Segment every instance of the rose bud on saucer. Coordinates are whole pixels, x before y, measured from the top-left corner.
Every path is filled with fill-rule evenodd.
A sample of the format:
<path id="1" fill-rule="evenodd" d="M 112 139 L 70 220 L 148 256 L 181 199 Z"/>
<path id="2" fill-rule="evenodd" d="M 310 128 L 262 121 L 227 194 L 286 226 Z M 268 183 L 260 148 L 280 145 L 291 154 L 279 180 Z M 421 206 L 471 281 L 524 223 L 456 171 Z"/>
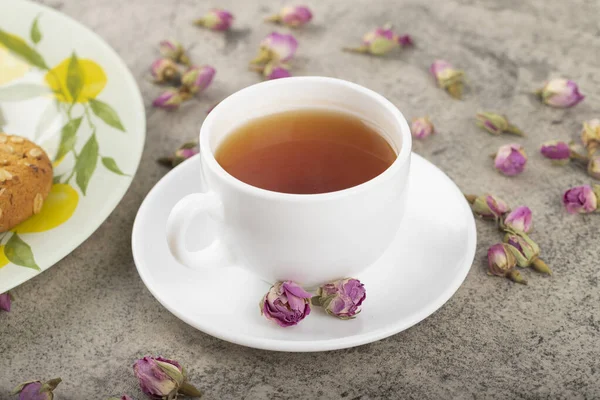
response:
<path id="1" fill-rule="evenodd" d="M 19 394 L 18 400 L 54 400 L 53 390 L 62 382 L 61 378 L 55 378 L 46 382 L 36 381 L 30 381 L 19 384 L 12 392 L 13 395 Z"/>
<path id="2" fill-rule="evenodd" d="M 560 165 L 564 165 L 570 162 L 571 156 L 571 151 L 569 146 L 566 142 L 553 140 L 555 141 L 548 141 L 542 145 L 540 151 L 543 156 L 551 160 L 553 164 Z"/>
<path id="3" fill-rule="evenodd" d="M 598 198 L 600 195 L 600 186 L 595 184 L 593 189 L 590 185 L 583 185 L 571 188 L 566 191 L 563 196 L 563 203 L 568 213 L 572 214 L 583 213 L 591 213 L 597 210 Z"/>
<path id="4" fill-rule="evenodd" d="M 208 12 L 201 18 L 194 21 L 195 25 L 203 27 L 216 31 L 224 31 L 229 30 L 233 22 L 234 18 L 233 14 L 225 10 L 219 9 L 213 9 Z"/>
<path id="5" fill-rule="evenodd" d="M 509 229 L 513 231 L 528 233 L 531 229 L 532 219 L 532 213 L 528 206 L 519 206 L 509 213 L 507 214 L 502 223 L 502 229 Z"/>
<path id="6" fill-rule="evenodd" d="M 168 111 L 172 111 L 178 108 L 186 99 L 185 95 L 174 89 L 170 89 L 164 92 L 153 101 L 152 105 L 157 108 L 161 108 Z"/>
<path id="7" fill-rule="evenodd" d="M 503 133 L 509 133 L 514 134 L 520 136 L 524 136 L 523 132 L 517 127 L 509 122 L 506 116 L 490 112 L 481 112 L 476 114 L 476 125 L 494 135 L 499 135 Z"/>
<path id="8" fill-rule="evenodd" d="M 178 165 L 184 161 L 190 158 L 199 153 L 198 142 L 193 140 L 192 142 L 186 142 L 175 151 L 173 155 L 167 157 L 163 157 L 157 160 L 159 163 L 168 167 L 174 167 Z"/>
<path id="9" fill-rule="evenodd" d="M 167 358 L 146 356 L 136 361 L 133 367 L 135 375 L 139 382 L 142 392 L 153 399 L 161 399 L 168 400 L 177 398 L 179 393 L 190 397 L 201 397 L 200 391 L 186 381 L 186 373 L 182 366 L 176 361 L 165 359 Z"/>
<path id="10" fill-rule="evenodd" d="M 574 106 L 583 100 L 585 96 L 580 93 L 577 85 L 574 81 L 560 78 L 556 79 L 553 79 L 547 82 L 544 87 L 536 91 L 536 93 L 543 103 L 558 108 L 566 108 Z"/>
<path id="11" fill-rule="evenodd" d="M 472 211 L 480 218 L 492 220 L 498 220 L 504 216 L 510 209 L 507 203 L 499 197 L 489 194 L 485 194 L 481 196 L 469 195 L 465 195 L 466 199 L 471 205 Z"/>
<path id="12" fill-rule="evenodd" d="M 352 278 L 348 278 L 328 283 L 320 287 L 317 294 L 312 300 L 313 304 L 323 307 L 328 314 L 341 319 L 352 319 L 361 311 L 360 307 L 366 297 L 366 291 L 363 284 L 359 280 Z"/>
<path id="13" fill-rule="evenodd" d="M 160 52 L 163 56 L 181 64 L 188 65 L 191 63 L 182 45 L 178 42 L 174 40 L 164 40 L 160 42 L 159 47 Z"/>
<path id="14" fill-rule="evenodd" d="M 527 156 L 522 146 L 518 144 L 508 144 L 500 147 L 494 158 L 494 165 L 497 171 L 506 176 L 516 176 L 524 171 L 527 160 Z"/>
<path id="15" fill-rule="evenodd" d="M 311 21 L 312 17 L 312 13 L 307 6 L 286 6 L 281 9 L 279 13 L 266 18 L 265 21 L 270 22 L 280 23 L 289 27 L 299 27 Z"/>
<path id="16" fill-rule="evenodd" d="M 294 36 L 289 34 L 282 34 L 275 32 L 273 32 L 261 41 L 260 46 L 259 53 L 256 58 L 250 61 L 250 65 L 265 65 L 270 62 L 276 62 L 283 63 L 292 59 L 298 47 L 298 43 Z"/>
<path id="17" fill-rule="evenodd" d="M 419 117 L 421 118 L 416 118 L 412 120 L 411 129 L 412 136 L 417 139 L 424 139 L 430 136 L 436 132 L 434 126 L 428 117 Z"/>
<path id="18" fill-rule="evenodd" d="M 0 295 L 0 310 L 7 311 L 5 312 L 10 312 L 11 307 L 11 303 L 13 299 L 12 295 L 8 292 L 5 293 L 1 294 Z"/>
<path id="19" fill-rule="evenodd" d="M 369 54 L 379 56 L 383 55 L 400 46 L 399 36 L 395 34 L 391 28 L 391 25 L 385 25 L 384 27 L 376 29 L 367 33 L 363 37 L 361 46 L 350 48 L 342 48 L 345 51 Z"/>
<path id="20" fill-rule="evenodd" d="M 464 71 L 454 69 L 450 63 L 444 60 L 435 60 L 430 67 L 430 72 L 436 80 L 438 86 L 448 92 L 450 96 L 456 99 L 461 99 L 464 82 Z"/>
<path id="21" fill-rule="evenodd" d="M 518 267 L 531 267 L 538 272 L 552 275 L 552 271 L 544 261 L 539 258 L 540 250 L 539 246 L 526 234 L 522 232 L 508 232 L 504 238 L 504 242 L 510 245 L 509 247 L 516 259 Z"/>
<path id="22" fill-rule="evenodd" d="M 177 64 L 170 59 L 166 58 L 162 58 L 153 62 L 151 66 L 151 72 L 155 83 L 175 82 L 179 82 L 180 75 Z"/>
<path id="23" fill-rule="evenodd" d="M 527 284 L 526 280 L 521 275 L 519 271 L 515 269 L 516 265 L 516 259 L 511 250 L 509 245 L 503 243 L 499 243 L 490 247 L 487 254 L 488 260 L 488 268 L 490 274 L 507 278 L 515 282 L 523 284 Z"/>
<path id="24" fill-rule="evenodd" d="M 310 299 L 312 295 L 292 281 L 278 282 L 271 287 L 269 291 L 264 297 L 259 304 L 262 315 L 275 322 L 282 327 L 289 327 L 297 324 L 310 314 Z"/>
<path id="25" fill-rule="evenodd" d="M 581 139 L 584 145 L 588 151 L 588 153 L 592 153 L 600 147 L 600 119 L 593 119 L 583 123 L 583 129 L 581 135 Z"/>
<path id="26" fill-rule="evenodd" d="M 182 75 L 181 80 L 182 85 L 183 89 L 192 94 L 196 94 L 200 93 L 206 89 L 211 83 L 216 73 L 216 71 L 213 67 L 206 65 L 202 66 L 192 66 Z"/>

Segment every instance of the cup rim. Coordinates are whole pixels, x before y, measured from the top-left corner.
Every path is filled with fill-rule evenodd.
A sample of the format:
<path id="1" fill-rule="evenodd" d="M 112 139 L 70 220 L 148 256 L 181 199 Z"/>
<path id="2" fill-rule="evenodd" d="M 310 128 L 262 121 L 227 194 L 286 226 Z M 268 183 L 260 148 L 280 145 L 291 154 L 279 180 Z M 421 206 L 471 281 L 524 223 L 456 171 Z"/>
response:
<path id="1" fill-rule="evenodd" d="M 406 119 L 396 106 L 383 96 L 372 90 L 357 84 L 341 79 L 318 76 L 305 76 L 301 77 L 291 77 L 261 82 L 242 89 L 232 94 L 216 105 L 206 118 L 200 129 L 199 142 L 201 157 L 209 168 L 222 180 L 234 188 L 247 194 L 268 199 L 274 199 L 283 201 L 302 202 L 330 200 L 367 191 L 373 187 L 387 181 L 409 162 L 412 145 L 412 136 Z M 361 184 L 341 190 L 332 192 L 312 194 L 292 194 L 273 191 L 256 187 L 239 180 L 227 172 L 216 160 L 209 144 L 209 132 L 216 119 L 220 117 L 220 113 L 225 113 L 228 106 L 235 98 L 245 93 L 272 86 L 280 86 L 299 81 L 317 83 L 325 83 L 346 86 L 367 96 L 374 100 L 387 110 L 399 122 L 401 141 L 400 150 L 395 161 L 383 172 L 377 176 Z"/>

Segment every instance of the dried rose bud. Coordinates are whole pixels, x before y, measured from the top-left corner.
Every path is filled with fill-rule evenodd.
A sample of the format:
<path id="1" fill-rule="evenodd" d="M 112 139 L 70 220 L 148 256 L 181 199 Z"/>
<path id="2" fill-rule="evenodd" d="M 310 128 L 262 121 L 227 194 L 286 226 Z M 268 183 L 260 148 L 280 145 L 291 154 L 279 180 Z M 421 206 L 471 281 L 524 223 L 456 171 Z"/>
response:
<path id="1" fill-rule="evenodd" d="M 484 219 L 498 220 L 504 216 L 510 209 L 507 203 L 499 197 L 489 194 L 485 194 L 481 196 L 469 195 L 464 196 L 471 205 L 474 214 Z"/>
<path id="2" fill-rule="evenodd" d="M 593 153 L 596 149 L 600 147 L 600 119 L 593 119 L 583 123 L 583 129 L 581 135 L 581 139 L 584 145 L 589 153 Z"/>
<path id="3" fill-rule="evenodd" d="M 555 164 L 560 165 L 564 165 L 570 162 L 571 155 L 571 151 L 569 146 L 566 142 L 553 140 L 546 142 L 542 145 L 540 151 L 543 156 L 551 160 Z"/>
<path id="4" fill-rule="evenodd" d="M 11 307 L 11 303 L 13 299 L 12 295 L 8 292 L 5 293 L 1 294 L 0 295 L 0 310 L 7 311 L 5 312 L 10 312 Z"/>
<path id="5" fill-rule="evenodd" d="M 163 165 L 170 167 L 174 167 L 178 165 L 184 161 L 190 158 L 199 153 L 198 143 L 196 140 L 191 142 L 186 142 L 175 151 L 172 156 L 165 157 L 158 159 L 158 162 Z"/>
<path id="6" fill-rule="evenodd" d="M 600 155 L 596 155 L 591 157 L 590 158 L 587 167 L 588 176 L 589 175 L 595 179 L 599 179 L 600 181 Z"/>
<path id="7" fill-rule="evenodd" d="M 377 28 L 374 30 L 367 33 L 363 36 L 362 45 L 354 48 L 343 48 L 344 51 L 363 53 L 380 56 L 387 53 L 395 48 L 400 46 L 399 38 L 393 31 L 389 25 L 387 25 L 382 28 Z"/>
<path id="8" fill-rule="evenodd" d="M 416 118 L 412 120 L 411 129 L 412 136 L 418 139 L 424 139 L 430 136 L 436 132 L 434 126 L 428 117 L 419 117 L 421 118 Z"/>
<path id="9" fill-rule="evenodd" d="M 282 8 L 278 14 L 271 16 L 266 18 L 265 21 L 272 22 L 280 23 L 287 26 L 292 27 L 299 27 L 311 21 L 313 16 L 309 8 L 305 6 L 286 6 Z"/>
<path id="10" fill-rule="evenodd" d="M 286 281 L 282 282 L 278 282 L 270 288 L 269 292 L 264 297 L 259 304 L 262 315 L 283 327 L 289 327 L 297 324 L 307 316 L 311 311 L 309 299 L 313 296 L 298 285 L 292 281 Z"/>
<path id="11" fill-rule="evenodd" d="M 180 74 L 176 63 L 170 59 L 166 58 L 162 58 L 153 62 L 151 66 L 151 72 L 153 76 L 156 83 L 176 82 L 180 79 Z"/>
<path id="12" fill-rule="evenodd" d="M 515 282 L 523 284 L 527 284 L 526 280 L 521 275 L 519 271 L 515 269 L 516 265 L 516 260 L 511 250 L 509 245 L 503 243 L 499 243 L 490 247 L 487 252 L 489 273 L 497 276 L 506 277 Z"/>
<path id="13" fill-rule="evenodd" d="M 176 62 L 181 63 L 185 65 L 189 65 L 190 61 L 182 45 L 178 42 L 174 40 L 162 40 L 159 45 L 160 52 L 163 56 L 172 60 Z"/>
<path id="14" fill-rule="evenodd" d="M 430 72 L 436 80 L 439 87 L 447 91 L 453 98 L 460 99 L 462 98 L 462 93 L 464 82 L 464 75 L 463 71 L 454 69 L 450 63 L 444 60 L 435 60 L 430 67 Z"/>
<path id="15" fill-rule="evenodd" d="M 396 38 L 397 42 L 399 43 L 401 47 L 411 47 L 415 45 L 411 36 L 407 34 L 403 34 L 405 35 L 398 35 Z"/>
<path id="16" fill-rule="evenodd" d="M 595 184 L 593 189 L 590 185 L 584 185 L 571 188 L 566 191 L 563 196 L 563 203 L 568 213 L 572 214 L 581 213 L 590 213 L 597 210 L 598 197 L 600 194 L 600 186 L 596 185 Z"/>
<path id="17" fill-rule="evenodd" d="M 528 206 L 519 206 L 509 213 L 505 217 L 502 225 L 504 229 L 509 229 L 515 231 L 528 233 L 531 229 L 532 219 L 532 213 Z"/>
<path id="18" fill-rule="evenodd" d="M 185 95 L 174 89 L 169 89 L 163 93 L 153 101 L 152 105 L 155 107 L 164 109 L 170 111 L 177 109 L 186 99 Z"/>
<path id="19" fill-rule="evenodd" d="M 574 81 L 560 78 L 556 79 L 553 79 L 545 83 L 544 87 L 535 92 L 544 103 L 553 107 L 562 108 L 566 108 L 574 106 L 583 100 L 585 96 L 580 93 L 577 85 Z"/>
<path id="20" fill-rule="evenodd" d="M 61 378 L 55 378 L 43 383 L 40 381 L 30 381 L 19 384 L 13 391 L 11 395 L 19 394 L 19 400 L 54 400 L 53 390 L 62 382 Z"/>
<path id="21" fill-rule="evenodd" d="M 250 64 L 264 65 L 270 62 L 274 62 L 283 63 L 292 59 L 298 47 L 298 43 L 294 36 L 290 34 L 280 34 L 276 32 L 273 32 L 261 41 L 259 53 L 256 58 L 250 61 Z"/>
<path id="22" fill-rule="evenodd" d="M 182 75 L 181 80 L 183 87 L 188 91 L 193 94 L 201 93 L 203 91 L 210 85 L 216 73 L 216 71 L 213 67 L 206 65 L 202 66 L 192 66 Z"/>
<path id="23" fill-rule="evenodd" d="M 522 146 L 518 144 L 508 144 L 500 147 L 494 158 L 494 166 L 499 172 L 507 176 L 514 176 L 523 172 L 527 161 L 527 156 Z"/>
<path id="24" fill-rule="evenodd" d="M 350 319 L 355 317 L 361 311 L 360 307 L 366 297 L 366 291 L 363 284 L 359 280 L 352 278 L 347 278 L 328 283 L 320 287 L 316 296 L 312 300 L 313 304 L 323 307 L 328 314 L 341 319 Z"/>
<path id="25" fill-rule="evenodd" d="M 289 67 L 285 64 L 272 62 L 267 64 L 263 70 L 263 75 L 269 80 L 290 77 L 291 73 L 289 71 Z"/>
<path id="26" fill-rule="evenodd" d="M 518 267 L 531 267 L 538 272 L 552 275 L 552 271 L 544 261 L 539 258 L 540 250 L 539 246 L 526 234 L 522 232 L 508 232 L 504 238 L 504 242 L 510 245 L 509 247 L 515 257 Z"/>
<path id="27" fill-rule="evenodd" d="M 229 30 L 233 22 L 234 17 L 231 13 L 225 10 L 217 9 L 213 9 L 208 12 L 201 18 L 194 21 L 194 25 L 205 27 L 212 30 L 217 31 L 224 31 Z"/>
<path id="28" fill-rule="evenodd" d="M 476 125 L 494 135 L 499 135 L 503 133 L 509 133 L 514 134 L 520 136 L 524 136 L 523 132 L 517 127 L 509 122 L 506 116 L 490 112 L 481 112 L 476 114 Z"/>
<path id="29" fill-rule="evenodd" d="M 181 365 L 176 361 L 167 359 L 162 357 L 155 357 L 147 356 L 136 361 L 133 367 L 135 375 L 139 382 L 142 392 L 152 398 L 157 399 L 169 400 L 179 397 L 176 395 L 181 394 L 192 397 L 200 397 L 201 392 L 188 382 L 185 371 Z"/>

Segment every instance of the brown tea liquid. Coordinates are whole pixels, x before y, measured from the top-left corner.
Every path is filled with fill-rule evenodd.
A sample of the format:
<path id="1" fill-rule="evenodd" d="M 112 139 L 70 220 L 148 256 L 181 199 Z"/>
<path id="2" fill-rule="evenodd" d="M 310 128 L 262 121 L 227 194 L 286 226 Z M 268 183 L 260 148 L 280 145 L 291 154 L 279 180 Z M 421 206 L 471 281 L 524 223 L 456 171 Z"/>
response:
<path id="1" fill-rule="evenodd" d="M 393 163 L 397 156 L 395 152 L 384 138 L 358 118 L 351 115 L 332 111 L 315 109 L 290 111 L 267 116 L 253 120 L 238 128 L 228 136 L 218 148 L 215 154 L 216 161 L 232 176 L 252 186 L 278 192 L 297 194 L 313 194 L 331 192 L 346 189 L 363 183 L 379 175 Z"/>

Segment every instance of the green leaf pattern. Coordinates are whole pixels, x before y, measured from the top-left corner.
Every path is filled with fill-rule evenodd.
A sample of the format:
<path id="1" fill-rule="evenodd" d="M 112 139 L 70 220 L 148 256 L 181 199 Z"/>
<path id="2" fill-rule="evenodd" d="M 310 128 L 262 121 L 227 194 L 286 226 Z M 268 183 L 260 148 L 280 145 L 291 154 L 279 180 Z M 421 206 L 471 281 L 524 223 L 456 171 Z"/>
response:
<path id="1" fill-rule="evenodd" d="M 96 128 L 88 109 L 92 111 L 95 116 L 109 126 L 122 132 L 126 131 L 118 114 L 110 105 L 97 99 L 81 99 L 80 96 L 85 83 L 84 71 L 75 52 L 71 56 L 67 67 L 66 86 L 63 90 L 67 91 L 71 99 L 71 104 L 66 111 L 67 121 L 61 130 L 59 147 L 53 160 L 58 161 L 72 152 L 76 161 L 72 172 L 64 182 L 68 182 L 74 174 L 75 181 L 82 193 L 86 195 L 90 180 L 96 169 L 99 157 L 105 169 L 117 175 L 128 176 L 119 167 L 116 161 L 111 157 L 101 156 L 96 134 Z M 50 70 L 43 57 L 37 50 L 20 37 L 0 29 L 0 44 L 4 45 L 7 49 L 31 65 L 43 70 Z M 41 271 L 35 260 L 31 247 L 16 233 L 12 233 L 4 248 L 4 252 L 8 260 L 14 264 L 35 270 Z M 51 93 L 47 87 L 28 83 L 18 83 L 0 89 L 0 101 L 20 101 L 46 95 Z M 36 129 L 36 138 L 40 136 L 61 111 L 61 106 L 57 100 L 56 105 L 50 105 L 39 119 Z M 75 149 L 78 132 L 85 117 L 93 133 L 78 154 Z M 31 42 L 36 46 L 43 38 L 39 23 L 39 14 L 32 23 L 29 34 Z M 73 117 L 71 112 L 77 103 L 82 103 L 85 108 L 85 114 L 78 117 Z M 63 173 L 54 177 L 53 182 L 60 183 L 67 174 Z M 4 121 L 0 112 L 0 128 Z"/>

